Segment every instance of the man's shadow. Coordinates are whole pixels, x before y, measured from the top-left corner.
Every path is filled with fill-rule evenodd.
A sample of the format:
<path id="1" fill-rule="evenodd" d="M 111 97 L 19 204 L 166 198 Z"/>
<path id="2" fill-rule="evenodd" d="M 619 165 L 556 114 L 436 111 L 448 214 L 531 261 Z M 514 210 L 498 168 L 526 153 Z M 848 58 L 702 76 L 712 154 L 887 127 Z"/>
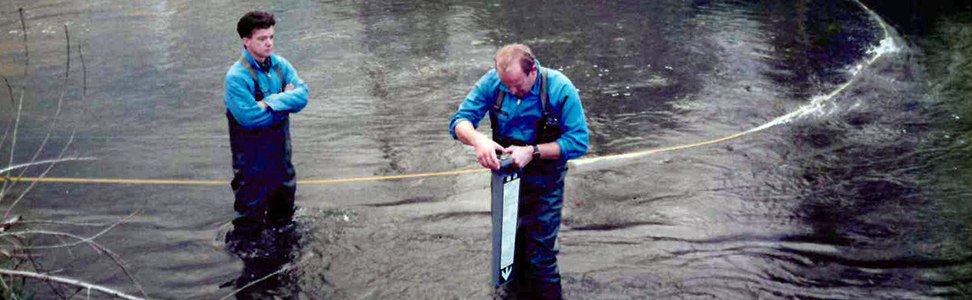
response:
<path id="1" fill-rule="evenodd" d="M 219 288 L 232 287 L 236 289 L 236 299 L 240 300 L 259 299 L 297 299 L 300 289 L 297 280 L 297 267 L 293 262 L 300 250 L 300 242 L 301 234 L 295 221 L 286 225 L 272 228 L 256 229 L 235 228 L 226 234 L 226 249 L 241 259 L 244 265 L 241 276 L 223 284 Z"/>

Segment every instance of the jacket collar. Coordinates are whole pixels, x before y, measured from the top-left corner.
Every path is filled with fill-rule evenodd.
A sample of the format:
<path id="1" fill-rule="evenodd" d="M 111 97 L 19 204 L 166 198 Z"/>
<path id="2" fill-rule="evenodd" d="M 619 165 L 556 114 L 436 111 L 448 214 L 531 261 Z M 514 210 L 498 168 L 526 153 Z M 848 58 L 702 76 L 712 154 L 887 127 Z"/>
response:
<path id="1" fill-rule="evenodd" d="M 254 59 L 244 47 L 243 52 L 244 57 L 250 64 L 252 66 L 259 70 L 263 71 L 265 73 L 269 72 L 270 68 L 272 68 L 275 62 L 272 54 L 268 56 L 266 64 L 259 63 Z"/>

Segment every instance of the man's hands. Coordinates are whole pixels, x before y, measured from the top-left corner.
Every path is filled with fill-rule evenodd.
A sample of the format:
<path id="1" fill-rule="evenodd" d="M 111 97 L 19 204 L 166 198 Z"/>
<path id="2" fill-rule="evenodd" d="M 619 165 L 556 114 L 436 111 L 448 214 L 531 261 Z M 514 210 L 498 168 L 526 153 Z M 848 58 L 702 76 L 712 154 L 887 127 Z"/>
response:
<path id="1" fill-rule="evenodd" d="M 473 141 L 472 146 L 475 148 L 477 160 L 481 166 L 494 170 L 498 170 L 500 167 L 500 162 L 497 156 L 497 153 L 505 153 L 506 149 L 491 139 L 487 138 L 484 136 Z"/>
<path id="2" fill-rule="evenodd" d="M 456 124 L 455 129 L 456 136 L 465 144 L 473 146 L 475 149 L 477 160 L 481 166 L 489 169 L 496 170 L 500 169 L 500 162 L 497 157 L 497 153 L 507 154 L 511 156 L 515 165 L 519 168 L 525 167 L 534 159 L 532 146 L 523 147 L 517 146 L 503 147 L 490 138 L 475 130 L 470 121 L 462 120 Z M 538 144 L 543 159 L 559 159 L 560 148 L 557 143 Z"/>
<path id="3" fill-rule="evenodd" d="M 504 149 L 504 154 L 509 154 L 517 168 L 523 168 L 531 162 L 533 158 L 533 150 L 532 146 L 523 147 L 517 146 L 511 146 Z"/>
<path id="4" fill-rule="evenodd" d="M 268 109 L 268 105 L 263 101 L 256 101 L 257 105 L 262 109 L 260 110 L 266 110 Z M 295 89 L 294 85 L 293 84 L 289 84 L 284 88 L 284 92 L 288 92 Z"/>
<path id="5" fill-rule="evenodd" d="M 493 140 L 487 138 L 483 138 L 475 141 L 473 145 L 476 150 L 477 160 L 481 166 L 497 171 L 500 167 L 500 162 L 496 153 L 502 153 L 510 156 L 517 168 L 522 168 L 528 165 L 533 160 L 533 147 L 528 147 L 512 146 L 504 148 Z"/>

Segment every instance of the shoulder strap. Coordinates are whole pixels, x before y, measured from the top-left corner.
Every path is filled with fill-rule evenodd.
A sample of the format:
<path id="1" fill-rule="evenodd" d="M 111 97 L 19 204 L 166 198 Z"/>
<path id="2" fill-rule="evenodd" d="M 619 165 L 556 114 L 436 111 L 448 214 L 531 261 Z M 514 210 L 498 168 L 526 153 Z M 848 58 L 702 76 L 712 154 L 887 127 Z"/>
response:
<path id="1" fill-rule="evenodd" d="M 255 93 L 255 98 L 258 98 L 257 101 L 261 101 L 263 97 L 259 82 L 257 75 L 255 71 L 249 62 L 245 57 L 240 57 L 240 61 L 244 68 L 249 72 L 254 83 Z"/>
<path id="2" fill-rule="evenodd" d="M 543 111 L 546 112 L 547 106 L 549 106 L 548 102 L 547 79 L 548 73 L 546 68 L 540 67 L 541 71 L 541 100 Z M 505 98 L 505 94 L 502 90 L 498 90 L 497 97 L 494 104 L 493 109 L 498 112 L 501 112 L 502 103 Z"/>
<path id="3" fill-rule="evenodd" d="M 493 109 L 498 113 L 502 112 L 501 111 L 502 103 L 505 98 L 506 95 L 504 91 L 500 90 L 498 90 L 497 97 L 494 104 Z"/>
<path id="4" fill-rule="evenodd" d="M 542 114 L 549 114 L 548 109 L 549 105 L 548 86 L 548 73 L 547 68 L 539 67 L 541 76 L 541 94 Z M 504 91 L 498 89 L 497 97 L 494 103 L 493 108 L 494 113 L 490 114 L 491 124 L 494 134 L 497 132 L 498 122 L 496 115 L 503 113 L 501 109 L 506 95 Z"/>
<path id="5" fill-rule="evenodd" d="M 494 140 L 497 135 L 499 126 L 498 119 L 497 115 L 504 113 L 501 109 L 503 100 L 504 100 L 506 95 L 504 91 L 497 89 L 497 97 L 494 105 L 491 112 L 489 114 L 491 127 L 493 132 Z"/>
<path id="6" fill-rule="evenodd" d="M 540 67 L 541 71 L 541 100 L 543 112 L 545 115 L 547 112 L 547 107 L 549 106 L 547 85 L 548 79 L 548 73 L 546 68 Z"/>
<path id="7" fill-rule="evenodd" d="M 249 62 L 245 57 L 241 57 L 239 61 L 240 61 L 244 68 L 250 73 L 251 77 L 255 80 L 257 76 L 255 71 Z"/>
<path id="8" fill-rule="evenodd" d="M 249 72 L 255 84 L 255 89 L 258 93 L 262 93 L 262 89 L 260 89 L 259 81 L 257 80 L 257 76 L 256 72 L 252 66 L 246 58 L 241 56 L 240 61 L 245 69 Z M 281 84 L 280 89 L 282 93 L 286 87 L 286 77 L 282 74 L 281 69 L 279 64 L 274 64 L 274 68 L 277 74 L 280 78 Z"/>
<path id="9" fill-rule="evenodd" d="M 279 78 L 280 78 L 281 84 L 280 88 L 280 92 L 284 92 L 286 88 L 286 79 L 284 75 L 282 74 L 281 69 L 279 64 L 274 64 L 274 67 Z"/>

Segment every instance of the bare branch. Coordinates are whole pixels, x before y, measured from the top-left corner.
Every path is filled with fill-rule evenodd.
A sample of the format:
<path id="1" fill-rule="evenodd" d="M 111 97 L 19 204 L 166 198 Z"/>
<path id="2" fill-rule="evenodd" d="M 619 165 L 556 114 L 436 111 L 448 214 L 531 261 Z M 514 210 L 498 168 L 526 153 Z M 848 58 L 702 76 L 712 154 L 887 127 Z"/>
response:
<path id="1" fill-rule="evenodd" d="M 98 158 L 92 157 L 68 157 L 70 158 L 54 159 L 46 160 L 30 163 L 20 164 L 8 167 L 0 170 L 0 174 L 6 173 L 13 170 L 21 168 L 25 168 L 30 166 L 46 164 L 55 164 L 60 162 L 73 161 L 86 161 L 95 160 Z"/>
<path id="2" fill-rule="evenodd" d="M 141 212 L 142 211 L 136 211 L 128 216 L 112 224 L 106 228 L 92 236 L 87 238 L 68 233 L 42 230 L 29 230 L 13 232 L 0 233 L 0 237 L 11 236 L 19 236 L 33 234 L 59 236 L 64 236 L 76 239 L 79 241 L 78 242 L 55 245 L 22 247 L 20 248 L 33 250 L 48 249 L 54 249 L 67 247 L 71 247 L 85 243 L 92 243 L 93 240 L 103 235 L 112 229 L 125 222 Z"/>
<path id="3" fill-rule="evenodd" d="M 9 218 L 12 211 L 36 185 L 38 181 L 33 181 L 7 209 L 0 225 L 0 240 L 4 240 L 3 247 L 14 250 L 8 251 L 0 247 L 0 254 L 14 259 L 13 270 L 0 268 L 0 285 L 7 286 L 10 281 L 5 281 L 5 277 L 20 277 L 22 282 L 29 278 L 45 280 L 54 292 L 63 299 L 70 299 L 85 289 L 90 299 L 91 289 L 125 299 L 148 299 L 147 294 L 141 284 L 135 278 L 119 255 L 94 241 L 140 212 L 136 212 L 123 219 L 109 225 L 76 223 L 53 221 L 23 221 Z M 0 202 L 3 202 L 8 191 L 12 190 L 20 180 L 12 180 L 8 175 L 19 169 L 20 178 L 33 166 L 48 165 L 38 177 L 43 178 L 60 162 L 79 160 L 94 160 L 92 157 L 64 157 L 77 135 L 78 126 L 74 126 L 70 137 L 54 159 L 39 160 L 50 141 L 61 117 L 69 87 L 71 64 L 71 45 L 68 24 L 64 25 L 66 44 L 65 76 L 61 85 L 53 120 L 47 127 L 47 134 L 31 158 L 26 163 L 14 165 L 20 125 L 23 115 L 25 98 L 30 72 L 29 37 L 26 24 L 25 12 L 21 7 L 19 11 L 23 37 L 25 59 L 23 77 L 19 97 L 14 97 L 14 91 L 8 78 L 3 76 L 10 100 L 12 125 L 9 121 L 4 125 L 3 136 L 0 140 L 0 148 L 6 146 L 7 136 L 11 137 L 9 147 L 10 156 L 5 167 L 0 164 L 0 181 L 4 181 L 0 189 Z M 70 278 L 53 276 L 49 273 L 37 273 L 43 271 L 31 251 L 65 248 L 70 252 L 72 247 L 83 244 L 92 247 L 98 255 L 108 256 L 130 279 L 141 294 L 142 298 Z M 11 226 L 29 224 L 27 223 L 79 226 L 108 226 L 90 237 L 84 237 L 68 233 L 44 230 L 33 230 L 28 227 L 11 230 Z M 81 62 L 82 72 L 81 106 L 82 118 L 87 110 L 86 100 L 87 88 L 86 67 L 80 43 L 77 48 Z M 35 234 L 46 235 L 56 237 L 60 244 L 35 246 L 22 236 Z M 67 296 L 64 289 L 56 287 L 54 283 L 79 287 L 73 295 Z M 34 272 L 18 270 L 22 268 L 29 269 L 32 264 Z M 1 295 L 10 298 L 18 295 Z M 78 242 L 69 242 L 72 238 Z"/>
<path id="4" fill-rule="evenodd" d="M 12 88 L 6 76 L 2 76 L 8 91 L 8 96 L 10 100 L 11 106 L 11 112 L 13 112 L 12 108 L 16 106 L 13 93 Z M 0 138 L 0 148 L 1 150 L 6 141 L 12 123 L 7 123 L 4 127 L 4 133 L 2 138 Z"/>
<path id="5" fill-rule="evenodd" d="M 66 41 L 66 55 L 65 74 L 63 83 L 60 86 L 60 94 L 57 103 L 57 107 L 46 135 L 42 142 L 29 162 L 35 162 L 43 151 L 51 137 L 58 121 L 62 110 L 64 99 L 67 89 L 70 71 L 70 62 L 71 52 L 69 32 L 67 24 L 64 24 L 64 29 Z M 19 177 L 23 177 L 26 172 L 27 172 L 28 168 L 24 168 L 19 176 Z"/>
<path id="6" fill-rule="evenodd" d="M 93 240 L 108 232 L 118 225 L 127 221 L 142 211 L 136 211 L 125 218 L 118 221 L 103 230 L 92 236 L 87 238 L 67 233 L 41 230 L 31 230 L 6 233 L 0 234 L 0 237 L 9 236 L 18 236 L 26 234 L 35 234 L 50 235 L 58 237 L 68 237 L 79 240 L 78 242 L 47 246 L 30 246 L 20 247 L 20 249 L 29 250 L 67 248 L 82 244 L 87 244 L 94 248 L 95 250 L 108 256 L 129 278 L 141 293 L 143 297 L 147 298 L 147 294 L 141 285 L 128 269 L 125 262 L 117 254 L 95 242 Z"/>
<path id="7" fill-rule="evenodd" d="M 72 144 L 76 134 L 76 126 L 68 140 L 68 141 L 62 149 L 57 158 L 54 162 L 49 164 L 46 170 L 39 175 L 40 178 L 46 177 L 47 173 L 52 170 L 58 160 L 61 160 L 64 155 L 67 151 L 71 144 Z M 16 201 L 12 204 L 8 208 L 5 214 L 4 218 L 8 217 L 10 213 L 16 206 L 28 193 L 31 190 L 37 185 L 37 181 L 33 181 L 20 195 Z"/>
<path id="8" fill-rule="evenodd" d="M 95 290 L 106 294 L 125 299 L 136 300 L 144 300 L 148 298 L 141 298 L 108 288 L 65 277 L 41 274 L 32 272 L 4 269 L 0 269 L 0 274 L 32 278 L 41 280 L 45 280 L 80 287 L 91 290 Z"/>
<path id="9" fill-rule="evenodd" d="M 73 252 L 71 248 L 68 248 L 66 249 L 68 254 L 71 258 L 71 259 L 75 259 L 77 258 Z M 67 243 L 66 242 L 63 237 L 59 236 L 56 236 L 59 242 L 63 243 Z"/>
<path id="10" fill-rule="evenodd" d="M 64 24 L 66 43 L 66 55 L 65 74 L 64 81 L 60 89 L 60 93 L 57 104 L 57 109 L 46 134 L 45 137 L 33 156 L 29 161 L 31 162 L 35 162 L 46 146 L 55 128 L 61 114 L 63 101 L 67 89 L 70 71 L 70 38 L 67 24 Z M 19 202 L 36 183 L 35 181 L 27 189 L 6 211 L 5 218 Z M 29 166 L 21 170 L 19 177 L 23 177 L 26 173 L 29 167 Z M 54 166 L 53 162 L 44 173 L 45 174 Z M 64 149 L 65 151 L 71 142 L 69 141 Z M 70 140 L 73 141 L 73 133 Z M 63 156 L 64 150 L 59 157 Z"/>
<path id="11" fill-rule="evenodd" d="M 16 148 L 16 142 L 17 134 L 23 107 L 23 102 L 25 95 L 29 72 L 29 63 L 30 59 L 29 55 L 28 34 L 25 21 L 23 8 L 20 8 L 19 11 L 23 33 L 25 55 L 25 59 L 23 81 L 21 88 L 21 92 L 15 119 L 12 140 L 10 148 L 10 158 L 8 166 L 13 165 L 13 161 Z M 0 188 L 0 201 L 2 201 L 2 195 L 4 195 L 8 187 L 9 182 L 5 181 L 2 188 Z"/>
<path id="12" fill-rule="evenodd" d="M 122 258 L 110 250 L 99 245 L 103 251 L 112 259 L 117 266 L 119 266 L 126 275 L 132 282 L 139 291 L 144 298 L 148 298 L 147 294 L 140 283 L 129 270 L 126 265 L 127 265 Z"/>
<path id="13" fill-rule="evenodd" d="M 19 12 L 22 28 L 24 35 L 23 35 L 25 55 L 26 59 L 25 63 L 24 76 L 25 81 L 24 85 L 26 85 L 26 79 L 28 74 L 29 58 L 28 35 L 25 21 L 24 12 L 24 8 L 19 8 Z"/>
<path id="14" fill-rule="evenodd" d="M 57 295 L 62 299 L 67 300 L 68 298 L 58 289 L 55 287 L 53 282 L 49 281 L 45 281 L 53 292 Z M 42 271 L 41 267 L 34 258 L 34 256 L 30 255 L 26 255 L 26 259 L 30 262 L 33 267 L 33 269 L 38 271 Z M 16 269 L 20 269 L 18 268 L 13 268 Z"/>
<path id="15" fill-rule="evenodd" d="M 0 232 L 6 231 L 6 230 L 14 225 L 19 224 L 21 220 L 20 216 L 16 216 L 16 217 L 8 219 L 7 219 L 2 223 L 0 223 Z"/>
<path id="16" fill-rule="evenodd" d="M 67 143 L 63 147 L 56 160 L 50 161 L 50 165 L 48 167 L 39 177 L 43 178 L 55 166 L 57 162 L 61 160 L 68 149 L 72 144 L 78 128 L 76 125 L 72 131 Z M 84 62 L 83 55 L 79 45 L 79 54 L 82 65 L 83 86 L 81 95 L 82 111 L 81 115 L 83 116 L 86 112 L 87 107 L 84 102 L 86 98 L 86 68 Z M 31 183 L 28 187 L 8 208 L 5 214 L 6 219 L 10 213 L 25 196 L 31 190 L 36 186 L 37 182 L 36 181 Z M 59 101 L 57 114 L 60 115 L 60 106 L 64 95 L 64 91 L 62 88 L 61 98 Z M 7 187 L 8 182 L 4 181 L 4 190 L 0 190 L 0 202 L 2 202 L 2 195 L 4 195 L 4 191 Z M 43 147 L 42 145 L 32 160 L 35 160 Z M 49 138 L 53 127 L 50 127 L 47 137 Z M 26 171 L 26 167 L 22 173 L 21 171 L 21 177 Z M 70 50 L 68 50 L 68 57 L 70 57 Z M 67 25 L 65 25 L 65 30 L 67 33 Z M 46 137 L 44 143 L 48 142 Z M 16 126 L 15 128 L 15 137 L 16 135 Z M 4 172 L 0 171 L 0 175 Z M 65 83 L 67 79 L 65 76 Z M 11 158 L 11 165 L 12 163 L 12 156 Z"/>
<path id="17" fill-rule="evenodd" d="M 9 82 L 8 78 L 5 76 L 1 77 L 3 78 L 8 91 L 8 96 L 10 100 L 12 106 L 16 105 L 15 104 L 13 92 L 11 84 Z"/>
<path id="18" fill-rule="evenodd" d="M 245 289 L 249 287 L 265 280 L 271 277 L 281 273 L 289 269 L 294 265 L 288 264 L 283 266 L 278 270 L 274 272 L 256 280 L 245 285 L 233 291 L 219 300 L 224 300 L 228 299 L 234 295 Z"/>
<path id="19" fill-rule="evenodd" d="M 4 281 L 2 276 L 0 276 L 0 286 L 2 286 L 3 290 L 8 291 L 9 291 L 9 296 L 14 299 L 18 299 L 18 298 L 14 292 L 13 294 L 11 287 L 7 285 L 6 281 L 5 279 Z M 12 275 L 11 278 L 12 280 Z"/>
<path id="20" fill-rule="evenodd" d="M 93 227 L 97 227 L 110 226 L 110 223 L 97 223 L 75 222 L 56 221 L 50 220 L 20 220 L 16 222 L 11 222 L 9 226 L 13 226 L 23 224 L 27 225 L 30 224 L 48 224 L 55 225 L 76 226 L 80 227 L 84 226 Z M 0 225 L 8 224 L 6 222 Z"/>
<path id="21" fill-rule="evenodd" d="M 79 58 L 82 68 L 82 91 L 81 95 L 82 109 L 82 116 L 83 116 L 87 106 L 84 105 L 86 93 L 87 86 L 86 81 L 86 68 L 83 55 L 82 48 L 79 42 L 78 47 Z"/>

